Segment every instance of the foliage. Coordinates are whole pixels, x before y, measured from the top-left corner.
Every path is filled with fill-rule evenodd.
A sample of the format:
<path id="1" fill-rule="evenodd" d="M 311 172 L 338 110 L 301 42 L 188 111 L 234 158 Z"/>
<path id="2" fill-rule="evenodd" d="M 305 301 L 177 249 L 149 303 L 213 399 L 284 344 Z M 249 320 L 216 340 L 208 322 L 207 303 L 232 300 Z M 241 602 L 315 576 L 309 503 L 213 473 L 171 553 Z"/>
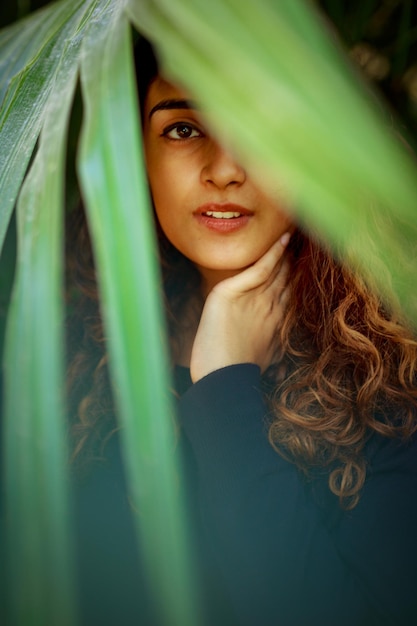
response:
<path id="1" fill-rule="evenodd" d="M 65 443 L 63 324 L 63 216 L 65 193 L 65 151 L 70 113 L 79 76 L 84 107 L 77 170 L 92 234 L 109 348 L 111 372 L 120 414 L 129 486 L 135 509 L 141 511 L 138 529 L 149 548 L 147 567 L 154 589 L 164 594 L 171 624 L 197 624 L 190 557 L 186 549 L 186 526 L 175 458 L 166 346 L 162 339 L 163 317 L 158 297 L 158 275 L 151 211 L 141 153 L 129 23 L 156 44 L 165 73 L 184 84 L 200 102 L 215 133 L 234 148 L 245 163 L 273 191 L 277 177 L 292 200 L 296 217 L 350 257 L 390 300 L 394 296 L 385 283 L 386 273 L 377 273 L 381 261 L 391 268 L 394 290 L 408 315 L 415 315 L 415 301 L 407 297 L 415 275 L 416 171 L 410 155 L 388 127 L 380 106 L 356 77 L 311 5 L 301 0 L 262 1 L 200 0 L 61 0 L 0 31 L 0 138 L 1 244 L 16 202 L 18 242 L 16 274 L 8 319 L 4 364 L 6 479 L 12 608 L 17 624 L 76 623 L 66 481 L 68 477 Z"/>

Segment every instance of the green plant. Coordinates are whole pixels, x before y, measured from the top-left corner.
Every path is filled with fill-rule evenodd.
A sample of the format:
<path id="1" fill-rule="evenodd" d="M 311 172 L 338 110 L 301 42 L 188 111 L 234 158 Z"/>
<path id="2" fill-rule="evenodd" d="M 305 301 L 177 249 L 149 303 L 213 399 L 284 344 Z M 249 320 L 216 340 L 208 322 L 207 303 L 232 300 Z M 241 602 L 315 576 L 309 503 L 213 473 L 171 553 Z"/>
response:
<path id="1" fill-rule="evenodd" d="M 141 516 L 138 528 L 149 546 L 147 568 L 154 587 L 163 595 L 170 624 L 196 624 L 190 560 L 186 548 L 186 526 L 180 494 L 176 486 L 176 468 L 166 349 L 161 333 L 163 322 L 157 287 L 159 278 L 150 206 L 142 158 L 133 69 L 131 25 L 157 45 L 164 71 L 187 87 L 203 107 L 214 132 L 231 143 L 247 166 L 272 189 L 278 174 L 293 201 L 297 218 L 341 249 L 369 276 L 369 240 L 392 272 L 394 290 L 408 315 L 415 314 L 415 301 L 407 297 L 417 269 L 414 259 L 416 227 L 416 171 L 411 157 L 386 126 L 377 104 L 359 83 L 309 3 L 301 0 L 272 1 L 202 0 L 61 0 L 0 32 L 0 142 L 1 242 L 16 203 L 18 234 L 17 268 L 8 320 L 4 361 L 6 478 L 13 611 L 18 624 L 75 623 L 67 488 L 68 473 L 65 440 L 62 270 L 65 149 L 69 120 L 78 76 L 84 105 L 77 169 L 93 238 L 110 355 L 110 369 L 117 394 L 130 491 Z M 392 296 L 381 273 L 371 276 L 387 298 Z M 165 562 L 177 573 L 172 577 Z M 380 225 L 374 229 L 375 214 Z"/>

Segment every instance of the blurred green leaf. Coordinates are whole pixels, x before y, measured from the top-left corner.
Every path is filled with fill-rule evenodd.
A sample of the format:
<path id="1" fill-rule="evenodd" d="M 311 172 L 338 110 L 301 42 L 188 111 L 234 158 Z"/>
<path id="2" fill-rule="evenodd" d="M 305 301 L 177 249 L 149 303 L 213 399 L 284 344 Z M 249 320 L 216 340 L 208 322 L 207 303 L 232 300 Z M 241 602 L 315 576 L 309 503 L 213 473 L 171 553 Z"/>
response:
<path id="1" fill-rule="evenodd" d="M 63 345 L 61 276 L 62 256 L 62 211 L 57 210 L 62 200 L 64 141 L 65 124 L 67 120 L 69 99 L 65 108 L 58 98 L 53 98 L 47 108 L 49 120 L 43 129 L 40 150 L 24 186 L 18 208 L 19 218 L 19 254 L 18 273 L 8 322 L 5 374 L 7 462 L 6 466 L 9 526 L 8 540 L 12 574 L 14 611 L 18 614 L 17 623 L 23 625 L 52 623 L 73 624 L 73 604 L 69 592 L 68 508 L 66 498 L 67 457 L 64 442 L 62 349 Z M 75 87 L 75 73 L 65 72 L 65 85 L 60 80 L 61 94 L 66 94 Z"/>
<path id="2" fill-rule="evenodd" d="M 86 106 L 79 165 L 80 176 L 92 233 L 105 323 L 107 329 L 111 368 L 122 427 L 121 433 L 130 488 L 136 513 L 135 519 L 141 538 L 150 585 L 155 597 L 155 605 L 161 612 L 166 624 L 182 626 L 198 624 L 195 602 L 196 596 L 186 543 L 187 528 L 180 486 L 182 481 L 179 462 L 175 457 L 176 440 L 171 402 L 168 393 L 171 386 L 168 374 L 167 345 L 159 295 L 160 276 L 158 270 L 156 244 L 146 176 L 140 146 L 140 134 L 129 28 L 122 4 L 110 11 L 112 3 L 106 2 L 84 40 L 81 71 L 82 91 Z"/>
<path id="3" fill-rule="evenodd" d="M 237 0 L 207 3 L 197 0 L 192 3 L 181 0 L 171 3 L 166 0 L 142 1 L 130 0 L 129 7 L 133 21 L 158 47 L 165 72 L 175 81 L 185 86 L 202 105 L 202 109 L 218 137 L 232 145 L 249 168 L 279 197 L 290 198 L 289 208 L 296 218 L 328 240 L 357 266 L 391 300 L 393 295 L 383 265 L 388 266 L 393 276 L 392 285 L 410 319 L 415 317 L 417 301 L 409 294 L 417 268 L 415 262 L 417 173 L 413 160 L 392 131 L 392 122 L 384 118 L 375 97 L 363 86 L 331 40 L 327 31 L 309 3 L 302 0 L 277 4 L 269 0 L 242 3 Z M 314 37 L 305 37 L 306 31 L 314 33 Z"/>
<path id="4" fill-rule="evenodd" d="M 37 61 L 28 72 L 25 80 L 15 87 L 15 104 L 9 107 L 10 113 L 7 122 L 12 119 L 15 105 L 19 115 L 29 111 L 32 119 L 24 121 L 32 130 L 43 125 L 37 153 L 20 195 L 18 206 L 18 253 L 16 277 L 8 321 L 5 354 L 5 429 L 6 451 L 7 539 L 11 584 L 11 607 L 13 623 L 22 626 L 53 624 L 68 626 L 74 624 L 75 605 L 72 575 L 72 549 L 69 538 L 69 514 L 67 480 L 68 458 L 65 444 L 63 347 L 64 343 L 62 284 L 63 247 L 62 226 L 65 165 L 66 133 L 77 76 L 77 62 L 81 40 L 75 38 L 90 3 L 84 3 L 83 11 L 69 18 L 61 32 L 64 39 L 58 47 L 60 51 L 51 65 L 51 49 L 47 44 L 41 47 Z M 10 184 L 13 164 L 15 177 L 23 174 L 17 163 L 22 154 L 15 149 L 9 169 Z M 21 135 L 19 149 L 26 151 L 25 137 Z M 41 93 L 47 82 L 46 93 Z M 35 72 L 29 80 L 30 71 Z"/>
<path id="5" fill-rule="evenodd" d="M 12 211 L 43 122 L 45 110 L 50 92 L 54 82 L 57 69 L 62 59 L 68 56 L 72 58 L 71 46 L 77 47 L 77 33 L 82 26 L 82 20 L 89 16 L 91 1 L 75 0 L 69 2 L 65 0 L 48 7 L 24 20 L 0 32 L 0 146 L 0 187 L 2 200 L 0 210 L 0 250 L 2 245 Z"/>

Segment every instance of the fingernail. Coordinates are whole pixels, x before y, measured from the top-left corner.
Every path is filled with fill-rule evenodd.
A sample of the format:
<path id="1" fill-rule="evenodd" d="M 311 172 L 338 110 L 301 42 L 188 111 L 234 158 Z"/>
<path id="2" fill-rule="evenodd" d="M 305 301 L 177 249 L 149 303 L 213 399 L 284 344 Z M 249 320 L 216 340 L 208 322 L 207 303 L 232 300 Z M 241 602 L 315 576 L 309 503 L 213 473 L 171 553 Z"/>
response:
<path id="1" fill-rule="evenodd" d="M 291 236 L 289 232 L 286 232 L 281 236 L 280 241 L 281 245 L 285 247 L 288 243 L 290 239 L 290 235 Z"/>

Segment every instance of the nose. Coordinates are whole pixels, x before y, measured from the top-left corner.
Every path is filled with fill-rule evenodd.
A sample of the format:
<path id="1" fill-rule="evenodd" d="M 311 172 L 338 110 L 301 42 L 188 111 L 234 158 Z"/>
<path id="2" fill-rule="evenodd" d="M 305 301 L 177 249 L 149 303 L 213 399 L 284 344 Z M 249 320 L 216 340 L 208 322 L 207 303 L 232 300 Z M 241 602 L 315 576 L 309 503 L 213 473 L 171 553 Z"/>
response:
<path id="1" fill-rule="evenodd" d="M 202 182 L 205 184 L 212 185 L 220 189 L 224 189 L 231 185 L 240 186 L 246 181 L 246 173 L 243 167 L 238 164 L 230 153 L 216 142 L 212 140 L 209 147 L 204 165 L 201 172 Z"/>

